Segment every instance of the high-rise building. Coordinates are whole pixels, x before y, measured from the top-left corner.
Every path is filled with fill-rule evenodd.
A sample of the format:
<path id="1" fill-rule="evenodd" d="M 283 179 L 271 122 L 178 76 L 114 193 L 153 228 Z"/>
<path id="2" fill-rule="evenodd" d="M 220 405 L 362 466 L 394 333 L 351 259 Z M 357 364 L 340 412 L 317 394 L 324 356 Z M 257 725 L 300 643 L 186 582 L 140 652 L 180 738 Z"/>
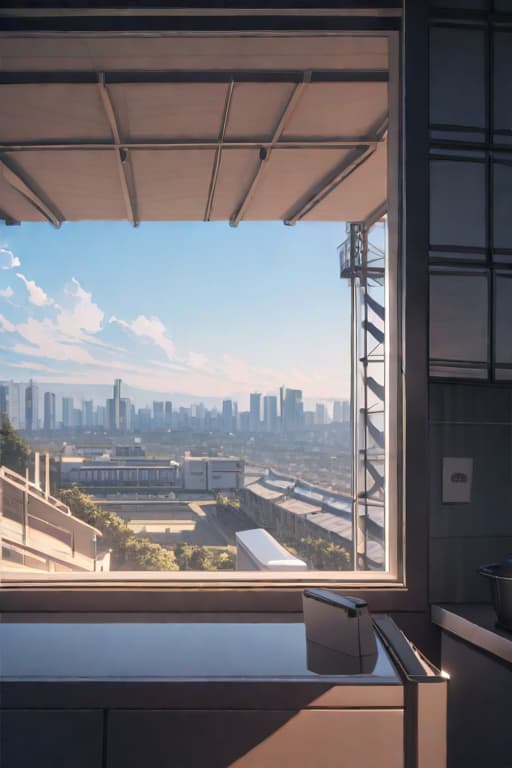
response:
<path id="1" fill-rule="evenodd" d="M 25 426 L 25 384 L 12 381 L 9 382 L 8 407 L 8 415 L 12 425 L 16 429 L 23 429 Z"/>
<path id="2" fill-rule="evenodd" d="M 273 395 L 268 395 L 263 398 L 263 418 L 264 430 L 267 432 L 273 432 L 277 431 L 278 418 L 277 413 L 277 396 Z"/>
<path id="3" fill-rule="evenodd" d="M 326 424 L 326 409 L 324 404 L 317 403 L 315 409 L 315 425 L 322 425 Z"/>
<path id="4" fill-rule="evenodd" d="M 224 432 L 232 432 L 234 429 L 233 408 L 233 404 L 232 400 L 224 400 L 222 403 L 222 428 Z"/>
<path id="5" fill-rule="evenodd" d="M 68 429 L 73 427 L 73 419 L 74 401 L 72 397 L 62 397 L 62 423 L 64 429 Z"/>
<path id="6" fill-rule="evenodd" d="M 94 426 L 93 409 L 93 400 L 87 400 L 83 402 L 83 410 L 82 423 L 85 428 L 91 428 Z"/>
<path id="7" fill-rule="evenodd" d="M 31 379 L 25 391 L 25 429 L 28 431 L 36 431 L 39 427 L 39 388 L 36 386 Z"/>
<path id="8" fill-rule="evenodd" d="M 163 429 L 164 425 L 164 401 L 153 401 L 153 423 L 154 429 L 159 430 Z"/>
<path id="9" fill-rule="evenodd" d="M 247 410 L 243 412 L 240 412 L 239 416 L 240 422 L 240 432 L 244 433 L 248 433 L 250 430 L 250 414 Z"/>
<path id="10" fill-rule="evenodd" d="M 350 402 L 351 401 L 345 400 L 342 403 L 342 421 L 345 423 L 349 423 L 351 419 L 351 415 Z"/>
<path id="11" fill-rule="evenodd" d="M 0 415 L 8 415 L 9 397 L 9 384 L 0 384 Z"/>
<path id="12" fill-rule="evenodd" d="M 121 398 L 119 405 L 120 409 L 119 414 L 119 431 L 124 432 L 130 432 L 132 429 L 132 412 L 131 403 L 129 398 Z"/>
<path id="13" fill-rule="evenodd" d="M 106 407 L 104 406 L 98 405 L 96 409 L 95 425 L 100 428 L 106 428 Z"/>
<path id="14" fill-rule="evenodd" d="M 78 408 L 73 408 L 72 413 L 72 428 L 82 428 L 83 424 L 83 414 L 82 409 Z"/>
<path id="15" fill-rule="evenodd" d="M 171 430 L 172 426 L 172 420 L 173 406 L 171 401 L 165 401 L 164 412 L 164 425 L 166 430 Z"/>
<path id="16" fill-rule="evenodd" d="M 283 427 L 285 431 L 292 431 L 300 429 L 303 427 L 303 413 L 304 411 L 302 397 L 302 390 L 286 389 L 285 392 L 283 410 Z"/>
<path id="17" fill-rule="evenodd" d="M 51 392 L 45 392 L 44 397 L 44 407 L 43 422 L 45 431 L 51 431 L 56 429 L 56 401 L 55 394 Z"/>
<path id="18" fill-rule="evenodd" d="M 250 396 L 249 427 L 249 432 L 255 432 L 259 431 L 260 427 L 261 413 L 261 393 L 251 393 Z"/>
<path id="19" fill-rule="evenodd" d="M 343 421 L 343 416 L 342 401 L 334 401 L 333 406 L 333 422 L 338 423 Z"/>
<path id="20" fill-rule="evenodd" d="M 110 427 L 112 431 L 119 431 L 121 427 L 121 397 L 122 379 L 115 379 L 114 383 L 113 394 L 112 417 L 112 421 Z"/>

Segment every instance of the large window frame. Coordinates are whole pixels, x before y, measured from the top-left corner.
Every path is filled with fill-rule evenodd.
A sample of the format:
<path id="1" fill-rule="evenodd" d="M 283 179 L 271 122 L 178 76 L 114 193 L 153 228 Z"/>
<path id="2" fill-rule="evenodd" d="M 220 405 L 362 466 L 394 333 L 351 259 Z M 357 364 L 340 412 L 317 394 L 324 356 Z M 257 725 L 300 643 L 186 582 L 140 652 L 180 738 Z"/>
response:
<path id="1" fill-rule="evenodd" d="M 214 573 L 164 575 L 157 573 L 111 573 L 99 579 L 95 575 L 23 577 L 3 581 L 0 591 L 0 608 L 4 610 L 43 610 L 47 607 L 85 610 L 224 610 L 299 611 L 303 586 L 316 585 L 357 592 L 370 598 L 376 610 L 424 610 L 426 603 L 426 492 L 425 477 L 419 478 L 426 469 L 427 358 L 426 353 L 426 259 L 418 258 L 405 264 L 404 252 L 419 254 L 427 241 L 424 224 L 414 220 L 411 226 L 405 226 L 404 209 L 416 214 L 426 197 L 426 137 L 425 132 L 427 103 L 425 9 L 419 8 L 409 10 L 401 39 L 398 31 L 399 21 L 391 3 L 380 3 L 382 16 L 366 17 L 368 29 L 389 36 L 392 67 L 390 74 L 390 108 L 397 118 L 390 121 L 389 144 L 393 159 L 389 166 L 388 180 L 391 190 L 389 210 L 390 252 L 397 256 L 390 260 L 385 319 L 390 329 L 386 386 L 395 395 L 387 416 L 387 513 L 388 537 L 387 572 L 342 572 L 308 572 L 302 577 L 268 573 L 264 575 L 235 572 L 221 579 Z M 307 34 L 310 27 L 318 34 L 320 11 L 314 23 L 294 19 L 290 27 L 297 34 Z M 332 21 L 335 17 L 338 28 L 345 29 L 344 13 L 336 17 L 331 9 L 325 28 L 333 32 Z M 413 83 L 418 102 L 404 99 L 408 83 Z M 407 531 L 405 525 L 405 509 L 409 512 Z M 416 505 L 410 503 L 419 489 Z M 413 566 L 407 568 L 406 553 Z M 351 19 L 349 27 L 358 31 Z"/>

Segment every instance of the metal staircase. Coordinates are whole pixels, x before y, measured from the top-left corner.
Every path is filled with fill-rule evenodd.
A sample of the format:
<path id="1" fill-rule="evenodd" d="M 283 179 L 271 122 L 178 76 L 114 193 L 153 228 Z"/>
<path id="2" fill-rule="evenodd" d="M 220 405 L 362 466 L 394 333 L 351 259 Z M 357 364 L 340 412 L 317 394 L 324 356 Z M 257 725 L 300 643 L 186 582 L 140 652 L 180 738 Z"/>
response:
<path id="1" fill-rule="evenodd" d="M 386 339 L 385 312 L 386 220 L 382 219 L 370 226 L 364 223 L 347 224 L 347 238 L 339 248 L 341 278 L 349 281 L 351 293 L 351 338 L 352 372 L 351 397 L 353 448 L 353 501 L 355 558 L 355 570 L 367 570 L 375 560 L 375 547 L 384 551 L 385 537 L 384 514 L 385 492 L 385 364 L 385 343 Z"/>

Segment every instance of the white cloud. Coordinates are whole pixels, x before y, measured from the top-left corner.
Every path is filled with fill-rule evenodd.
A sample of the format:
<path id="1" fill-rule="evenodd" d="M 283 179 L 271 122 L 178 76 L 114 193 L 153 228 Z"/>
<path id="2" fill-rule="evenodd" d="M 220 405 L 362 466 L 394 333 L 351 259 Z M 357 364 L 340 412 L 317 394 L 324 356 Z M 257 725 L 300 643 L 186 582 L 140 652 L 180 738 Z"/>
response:
<path id="1" fill-rule="evenodd" d="M 15 268 L 21 265 L 20 259 L 16 256 L 15 256 L 11 250 L 4 246 L 0 246 L 0 269 L 7 270 Z"/>
<path id="2" fill-rule="evenodd" d="M 0 297 L 4 298 L 9 299 L 13 296 L 14 292 L 12 288 L 8 286 L 4 289 L 0 289 Z"/>
<path id="3" fill-rule="evenodd" d="M 40 307 L 49 306 L 53 304 L 53 300 L 49 297 L 43 289 L 35 283 L 35 281 L 30 280 L 20 273 L 16 273 L 16 275 L 26 286 L 28 293 L 28 298 L 30 303 Z"/>
<path id="4" fill-rule="evenodd" d="M 0 331 L 5 332 L 12 333 L 16 332 L 16 328 L 15 325 L 8 320 L 2 315 L 0 315 Z"/>
<path id="5" fill-rule="evenodd" d="M 202 353 L 194 352 L 190 351 L 187 357 L 187 362 L 192 368 L 197 369 L 203 369 L 207 368 L 208 364 L 208 360 L 207 356 Z"/>
<path id="6" fill-rule="evenodd" d="M 166 334 L 166 330 L 165 326 L 161 320 L 155 316 L 149 318 L 144 315 L 139 315 L 134 321 L 130 322 L 125 321 L 113 316 L 110 319 L 109 323 L 116 323 L 127 329 L 138 337 L 149 339 L 164 351 L 169 359 L 173 360 L 175 353 L 175 346 L 172 340 Z"/>

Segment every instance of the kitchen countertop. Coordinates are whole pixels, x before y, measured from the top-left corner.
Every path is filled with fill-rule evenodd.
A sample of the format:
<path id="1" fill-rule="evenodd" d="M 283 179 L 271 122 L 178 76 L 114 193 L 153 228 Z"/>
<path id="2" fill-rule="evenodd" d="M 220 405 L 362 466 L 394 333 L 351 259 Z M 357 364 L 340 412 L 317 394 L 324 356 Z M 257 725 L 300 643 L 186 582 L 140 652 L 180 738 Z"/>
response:
<path id="1" fill-rule="evenodd" d="M 512 633 L 498 627 L 496 614 L 491 604 L 445 604 L 431 606 L 432 622 L 442 629 L 479 648 L 503 660 L 512 664 Z"/>

